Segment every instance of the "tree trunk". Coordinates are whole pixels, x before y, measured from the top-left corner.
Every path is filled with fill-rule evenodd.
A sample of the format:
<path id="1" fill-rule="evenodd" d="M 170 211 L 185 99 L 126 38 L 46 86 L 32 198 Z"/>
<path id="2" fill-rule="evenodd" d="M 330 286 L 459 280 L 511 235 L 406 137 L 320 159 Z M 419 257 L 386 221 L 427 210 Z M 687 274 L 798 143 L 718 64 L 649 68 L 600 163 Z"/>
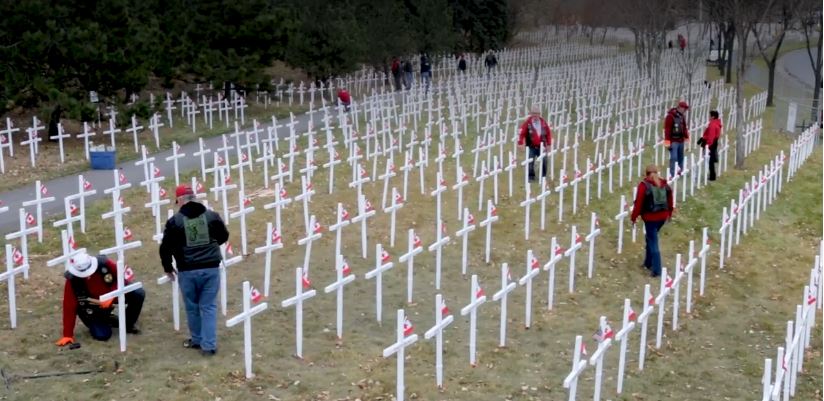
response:
<path id="1" fill-rule="evenodd" d="M 740 169 L 744 169 L 744 154 L 745 142 L 742 137 L 743 132 L 746 122 L 744 119 L 743 106 L 744 101 L 743 84 L 747 62 L 746 57 L 746 42 L 749 31 L 744 31 L 741 35 L 741 40 L 742 44 L 740 52 L 741 54 L 737 65 L 736 78 L 736 93 L 735 98 L 736 106 L 736 123 L 735 168 Z"/>
<path id="2" fill-rule="evenodd" d="M 726 72 L 725 83 L 732 83 L 731 74 L 733 66 L 733 50 L 734 46 L 735 32 L 732 28 L 732 34 L 729 34 L 725 43 L 727 46 L 726 63 Z"/>
<path id="3" fill-rule="evenodd" d="M 601 38 L 600 43 L 601 44 L 603 45 L 605 41 L 605 39 L 610 28 L 609 27 L 605 27 Z"/>
<path id="4" fill-rule="evenodd" d="M 818 120 L 820 115 L 819 111 L 820 105 L 819 99 L 821 95 L 822 79 L 822 38 L 824 38 L 824 34 L 819 34 L 816 66 L 814 66 L 815 82 L 811 111 L 811 122 Z"/>
<path id="5" fill-rule="evenodd" d="M 50 137 L 59 135 L 59 131 L 58 126 L 62 113 L 62 108 L 60 104 L 57 104 L 53 110 L 50 114 L 48 130 L 49 141 L 53 142 L 57 140 L 50 139 Z"/>
<path id="6" fill-rule="evenodd" d="M 230 96 L 231 90 L 231 86 L 230 82 L 226 81 L 224 83 L 224 91 L 223 96 L 225 100 L 231 101 Z"/>
<path id="7" fill-rule="evenodd" d="M 766 107 L 773 107 L 774 87 L 775 77 L 776 61 L 776 57 L 767 64 L 768 70 L 768 83 L 767 94 Z"/>

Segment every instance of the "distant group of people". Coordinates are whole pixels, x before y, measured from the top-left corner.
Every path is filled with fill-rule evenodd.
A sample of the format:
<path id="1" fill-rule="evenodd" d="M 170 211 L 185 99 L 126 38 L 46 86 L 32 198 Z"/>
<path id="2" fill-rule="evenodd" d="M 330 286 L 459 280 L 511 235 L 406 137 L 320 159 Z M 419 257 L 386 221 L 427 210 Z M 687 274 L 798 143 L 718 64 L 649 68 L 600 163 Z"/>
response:
<path id="1" fill-rule="evenodd" d="M 414 70 L 411 58 L 407 59 L 402 62 L 399 57 L 393 57 L 390 68 L 396 92 L 404 89 L 408 90 L 412 88 L 414 84 Z M 428 55 L 425 53 L 420 56 L 420 78 L 426 87 L 427 92 L 431 83 L 432 75 L 432 69 L 431 62 Z"/>

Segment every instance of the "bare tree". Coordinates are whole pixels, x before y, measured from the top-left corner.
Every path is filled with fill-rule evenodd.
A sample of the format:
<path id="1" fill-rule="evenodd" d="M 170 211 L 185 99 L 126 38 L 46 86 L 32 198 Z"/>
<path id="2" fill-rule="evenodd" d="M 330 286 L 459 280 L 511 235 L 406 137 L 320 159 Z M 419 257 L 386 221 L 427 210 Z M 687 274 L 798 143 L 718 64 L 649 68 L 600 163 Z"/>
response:
<path id="1" fill-rule="evenodd" d="M 744 95 L 743 88 L 745 76 L 749 61 L 747 57 L 748 43 L 749 36 L 755 26 L 765 19 L 776 0 L 717 0 L 715 6 L 723 9 L 722 13 L 730 19 L 728 23 L 734 30 L 734 35 L 738 38 L 740 49 L 736 67 L 735 88 L 735 102 L 736 118 L 743 119 L 743 111 Z M 745 127 L 744 120 L 736 125 L 736 145 L 735 168 L 743 169 L 745 160 L 744 151 L 744 141 L 740 139 L 741 130 Z"/>
<path id="2" fill-rule="evenodd" d="M 652 80 L 653 88 L 659 88 L 661 59 L 667 31 L 676 24 L 675 0 L 658 0 L 654 1 L 642 0 L 621 0 L 616 2 L 616 17 L 621 23 L 629 28 L 634 36 L 634 47 L 636 63 L 641 76 L 645 75 Z"/>
<path id="3" fill-rule="evenodd" d="M 795 11 L 798 4 L 798 0 L 777 0 L 773 10 L 769 12 L 765 21 L 752 27 L 752 31 L 759 53 L 767 65 L 768 73 L 767 99 L 766 104 L 769 108 L 773 106 L 775 75 L 776 66 L 779 53 L 787 31 L 791 29 L 794 21 Z M 774 30 L 775 26 L 777 23 L 777 30 Z"/>
<path id="4" fill-rule="evenodd" d="M 811 121 L 819 120 L 819 113 L 822 82 L 822 36 L 821 20 L 822 18 L 822 4 L 820 0 L 802 0 L 798 10 L 800 23 L 805 37 L 806 48 L 814 75 L 814 88 L 811 112 Z M 812 44 L 817 33 L 818 37 L 816 50 L 816 57 L 813 56 Z"/>
<path id="5" fill-rule="evenodd" d="M 699 70 L 705 66 L 706 58 L 709 54 L 709 34 L 711 22 L 706 22 L 701 20 L 700 10 L 696 10 L 692 2 L 686 1 L 678 4 L 676 9 L 678 14 L 684 18 L 682 21 L 687 22 L 686 27 L 686 32 L 682 33 L 685 37 L 687 46 L 677 54 L 675 58 L 675 64 L 682 75 L 681 94 L 686 93 L 688 103 L 692 102 L 693 87 L 695 75 Z"/>

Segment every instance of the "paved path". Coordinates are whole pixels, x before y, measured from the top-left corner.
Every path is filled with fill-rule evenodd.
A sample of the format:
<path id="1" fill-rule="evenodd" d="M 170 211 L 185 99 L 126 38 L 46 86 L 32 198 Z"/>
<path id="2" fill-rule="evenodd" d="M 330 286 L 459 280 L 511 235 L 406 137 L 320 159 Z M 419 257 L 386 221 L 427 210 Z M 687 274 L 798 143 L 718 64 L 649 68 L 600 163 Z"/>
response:
<path id="1" fill-rule="evenodd" d="M 0 214 L 0 234 L 4 235 L 19 230 L 18 209 L 22 207 L 22 202 L 35 199 L 35 185 L 32 183 L 24 187 L 5 192 L 0 194 L 0 199 L 9 210 L 4 213 Z M 44 219 L 54 216 L 64 216 L 63 198 L 67 196 L 78 192 L 78 182 L 77 175 L 71 175 L 44 182 L 48 189 L 50 196 L 55 196 L 55 201 L 43 205 L 43 213 Z M 112 170 L 90 170 L 82 173 L 85 179 L 89 181 L 97 191 L 96 195 L 87 198 L 87 200 L 95 200 L 111 196 L 103 194 L 103 190 L 114 186 Z M 198 141 L 187 144 L 181 146 L 180 154 L 184 152 L 187 156 L 179 160 L 179 170 L 182 176 L 184 172 L 200 169 L 200 158 L 192 156 L 198 149 Z M 172 150 L 166 150 L 151 155 L 156 166 L 161 169 L 166 177 L 166 188 L 173 184 L 173 163 L 165 158 L 172 155 Z M 139 182 L 144 181 L 143 166 L 135 166 L 136 160 L 123 162 L 118 164 L 116 168 L 121 169 L 133 187 L 139 187 Z M 307 130 L 310 117 L 308 113 L 296 116 L 296 130 L 299 132 Z M 222 139 L 219 135 L 204 140 L 204 147 L 214 150 L 222 146 Z M 313 117 L 314 127 L 319 127 L 322 115 L 316 112 Z M 279 135 L 284 138 L 288 128 L 283 127 L 278 129 Z M 287 119 L 277 121 L 280 125 L 288 123 Z M 234 132 L 233 128 L 225 133 Z M 29 207 L 29 211 L 33 212 L 33 207 Z M 260 125 L 264 125 L 268 122 L 263 121 Z"/>
<path id="2" fill-rule="evenodd" d="M 781 57 L 778 62 L 778 67 L 783 69 L 783 72 L 792 77 L 803 84 L 807 86 L 812 90 L 815 84 L 812 66 L 810 62 L 808 53 L 806 49 L 800 49 L 789 52 Z M 813 58 L 817 53 L 817 49 L 812 49 Z"/>

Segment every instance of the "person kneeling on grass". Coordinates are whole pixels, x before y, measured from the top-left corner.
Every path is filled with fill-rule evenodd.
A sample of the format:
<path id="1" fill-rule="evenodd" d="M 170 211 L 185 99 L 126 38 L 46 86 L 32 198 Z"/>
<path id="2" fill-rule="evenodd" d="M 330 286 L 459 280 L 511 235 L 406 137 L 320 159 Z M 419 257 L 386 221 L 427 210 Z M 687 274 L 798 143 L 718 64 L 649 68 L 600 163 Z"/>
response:
<path id="1" fill-rule="evenodd" d="M 632 211 L 631 220 L 634 225 L 640 214 L 645 226 L 646 252 L 643 267 L 650 269 L 652 277 L 658 277 L 661 273 L 661 258 L 658 240 L 658 234 L 662 227 L 671 217 L 674 210 L 672 190 L 667 181 L 659 176 L 658 169 L 656 165 L 648 165 L 646 169 L 646 175 L 644 179 L 638 186 L 634 206 Z"/>
<path id="2" fill-rule="evenodd" d="M 66 281 L 64 289 L 63 308 L 63 337 L 55 344 L 59 346 L 66 346 L 74 343 L 74 329 L 77 316 L 89 329 L 93 339 L 106 342 L 112 335 L 112 327 L 117 327 L 118 321 L 112 313 L 114 309 L 113 304 L 117 298 L 102 302 L 99 301 L 100 296 L 117 289 L 117 263 L 104 256 L 93 257 L 84 252 L 80 252 L 71 259 L 65 275 Z M 126 308 L 125 320 L 127 333 L 139 335 L 140 331 L 135 325 L 140 314 L 145 297 L 144 289 L 138 289 L 125 294 Z M 124 281 L 126 285 L 130 284 L 133 274 L 130 267 L 124 273 Z"/>

